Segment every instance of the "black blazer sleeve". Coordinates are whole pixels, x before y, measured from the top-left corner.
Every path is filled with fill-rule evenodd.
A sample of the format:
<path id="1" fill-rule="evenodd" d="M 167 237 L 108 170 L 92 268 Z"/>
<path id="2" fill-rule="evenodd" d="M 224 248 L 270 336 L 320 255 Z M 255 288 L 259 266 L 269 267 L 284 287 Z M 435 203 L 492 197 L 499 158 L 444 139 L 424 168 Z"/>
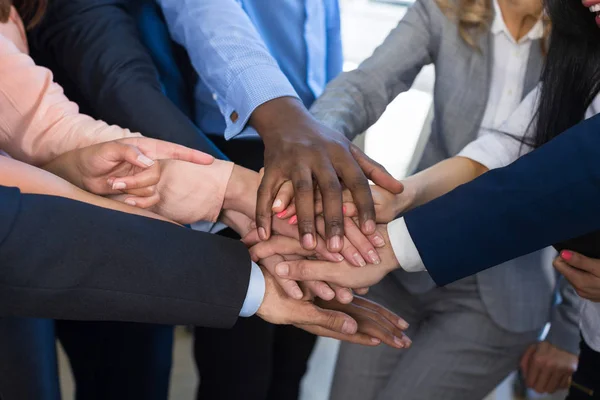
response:
<path id="1" fill-rule="evenodd" d="M 156 68 L 140 37 L 136 22 L 129 9 L 136 5 L 135 0 L 51 0 L 43 21 L 29 36 L 32 53 L 37 62 L 52 69 L 58 83 L 65 87 L 67 96 L 81 105 L 83 111 L 111 124 L 115 124 L 147 136 L 183 145 L 209 153 L 220 159 L 226 159 L 222 153 L 162 91 Z"/>
<path id="2" fill-rule="evenodd" d="M 584 240 L 579 239 L 570 243 L 571 250 L 589 252 L 572 246 L 583 243 L 595 243 L 596 249 L 600 248 L 598 237 L 594 232 L 600 229 L 600 114 L 577 125 L 545 145 L 507 167 L 491 171 L 477 179 L 431 202 L 408 213 L 405 218 L 408 229 L 429 273 L 439 285 L 444 285 L 544 247 L 585 235 Z"/>
<path id="3" fill-rule="evenodd" d="M 0 316 L 23 316 L 59 319 L 129 321 L 146 323 L 185 324 L 224 328 L 232 326 L 236 320 L 247 292 L 251 267 L 251 261 L 247 250 L 241 242 L 184 228 L 165 222 L 114 211 L 63 198 L 39 195 L 24 195 L 16 188 L 0 187 Z"/>

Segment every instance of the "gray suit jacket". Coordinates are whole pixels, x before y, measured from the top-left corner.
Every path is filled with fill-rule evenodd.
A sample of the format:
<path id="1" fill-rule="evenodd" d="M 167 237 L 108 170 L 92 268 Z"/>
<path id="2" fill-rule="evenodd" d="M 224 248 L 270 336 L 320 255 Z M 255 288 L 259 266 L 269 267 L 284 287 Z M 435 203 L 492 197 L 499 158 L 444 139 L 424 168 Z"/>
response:
<path id="1" fill-rule="evenodd" d="M 421 170 L 456 154 L 477 136 L 485 111 L 489 94 L 493 58 L 493 42 L 491 33 L 480 35 L 479 51 L 473 50 L 459 37 L 456 24 L 445 16 L 433 0 L 418 0 L 374 54 L 353 71 L 343 74 L 328 85 L 325 92 L 316 102 L 311 110 L 318 119 L 352 139 L 376 122 L 394 98 L 411 87 L 416 76 L 425 65 L 435 63 L 434 114 L 430 136 L 417 170 Z M 554 321 L 550 339 L 559 347 L 577 353 L 578 329 L 578 299 L 572 289 L 565 287 L 562 306 L 551 315 L 558 281 L 550 263 L 542 261 L 542 252 L 537 252 L 506 263 L 501 266 L 481 273 L 477 276 L 481 297 L 494 321 L 502 327 L 512 332 L 523 332 L 542 328 L 547 321 Z M 543 62 L 543 57 L 540 43 L 535 41 L 532 45 L 527 69 L 523 97 L 537 85 Z M 427 273 L 410 274 L 399 271 L 395 276 L 412 292 L 421 293 L 434 288 L 434 283 Z"/>

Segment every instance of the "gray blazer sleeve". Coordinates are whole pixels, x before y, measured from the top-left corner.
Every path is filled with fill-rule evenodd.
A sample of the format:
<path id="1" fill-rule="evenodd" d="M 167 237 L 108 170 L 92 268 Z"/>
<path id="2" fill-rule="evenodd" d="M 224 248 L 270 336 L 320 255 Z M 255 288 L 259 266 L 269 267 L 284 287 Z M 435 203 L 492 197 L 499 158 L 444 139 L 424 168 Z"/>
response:
<path id="1" fill-rule="evenodd" d="M 352 139 L 372 125 L 379 119 L 390 102 L 401 93 L 408 90 L 412 85 L 417 75 L 424 66 L 433 63 L 436 31 L 442 24 L 432 23 L 431 19 L 445 18 L 436 4 L 434 0 L 418 0 L 408 11 L 398 25 L 375 51 L 372 56 L 363 62 L 356 70 L 344 73 L 330 83 L 323 94 L 314 104 L 311 111 L 315 117 L 328 126 L 343 133 L 348 138 Z"/>
<path id="2" fill-rule="evenodd" d="M 559 274 L 557 283 L 560 294 L 561 300 L 553 309 L 551 317 L 551 327 L 546 340 L 556 347 L 574 354 L 579 354 L 580 332 L 579 333 L 580 309 L 582 300 L 577 294 L 574 289 L 563 276 Z"/>

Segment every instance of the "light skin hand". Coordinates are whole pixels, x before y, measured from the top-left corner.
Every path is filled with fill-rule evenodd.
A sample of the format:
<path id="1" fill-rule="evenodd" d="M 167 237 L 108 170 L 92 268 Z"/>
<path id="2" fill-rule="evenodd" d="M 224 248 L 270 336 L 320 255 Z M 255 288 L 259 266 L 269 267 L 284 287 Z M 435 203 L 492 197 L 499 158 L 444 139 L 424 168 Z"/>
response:
<path id="1" fill-rule="evenodd" d="M 541 394 L 546 393 L 554 393 L 559 390 L 568 389 L 570 380 L 577 367 L 578 360 L 578 356 L 558 348 L 545 341 L 530 346 L 523 356 L 521 360 L 520 366 L 525 378 L 528 387 Z"/>
<path id="2" fill-rule="evenodd" d="M 600 260 L 587 257 L 575 252 L 567 250 L 563 250 L 558 257 L 554 260 L 553 265 L 557 271 L 561 273 L 572 285 L 580 297 L 596 302 L 600 302 Z"/>
<path id="3" fill-rule="evenodd" d="M 323 197 L 327 244 L 330 251 L 337 252 L 341 250 L 344 234 L 342 214 L 342 183 L 351 191 L 357 205 L 361 230 L 366 234 L 372 234 L 375 230 L 375 211 L 368 183 L 368 179 L 395 193 L 400 193 L 403 189 L 401 183 L 396 180 L 379 165 L 370 159 L 341 134 L 330 129 L 319 123 L 311 116 L 298 99 L 292 98 L 279 98 L 266 103 L 257 108 L 248 121 L 260 134 L 265 144 L 265 173 L 258 192 L 256 219 L 261 240 L 267 240 L 271 234 L 272 210 L 277 193 L 284 182 L 291 180 L 293 184 L 299 223 L 298 228 L 303 246 L 307 249 L 313 249 L 316 245 L 316 234 L 313 189 L 316 182 Z"/>
<path id="4" fill-rule="evenodd" d="M 383 342 L 397 348 L 402 348 L 410 345 L 410 341 L 402 332 L 408 325 L 399 317 L 380 306 L 363 299 L 351 305 L 344 305 L 339 303 L 322 301 L 317 304 L 313 303 L 309 297 L 299 300 L 288 298 L 267 270 L 263 269 L 266 284 L 265 297 L 256 315 L 269 322 L 276 324 L 291 324 L 318 335 L 330 337 L 354 343 L 370 346 L 376 346 Z M 266 261 L 276 263 L 283 260 L 275 255 L 276 259 Z"/>
<path id="5" fill-rule="evenodd" d="M 378 250 L 381 257 L 381 263 L 378 265 L 369 264 L 358 269 L 346 261 L 335 263 L 324 261 L 305 260 L 288 262 L 284 262 L 276 266 L 276 272 L 279 277 L 299 281 L 322 281 L 353 289 L 369 287 L 379 282 L 386 274 L 400 267 L 390 244 Z M 376 228 L 385 239 L 388 244 L 389 239 L 387 235 L 387 226 L 381 225 Z"/>
<path id="6" fill-rule="evenodd" d="M 276 235 L 271 237 L 268 241 L 260 241 L 249 250 L 252 260 L 256 262 L 260 262 L 262 266 L 268 270 L 288 296 L 298 300 L 303 298 L 303 292 L 296 281 L 280 277 L 275 274 L 275 268 L 278 262 L 272 262 L 276 258 L 281 261 L 287 260 L 292 261 L 300 260 L 307 256 L 311 256 L 315 254 L 314 250 L 305 250 L 296 239 L 287 237 L 280 235 Z M 334 290 L 326 282 L 312 281 L 310 282 L 305 282 L 306 286 L 313 294 L 326 300 L 331 300 L 337 295 L 340 302 L 347 303 L 352 300 L 352 293 L 346 289 L 344 290 Z"/>
<path id="7" fill-rule="evenodd" d="M 207 154 L 174 144 L 153 139 L 145 138 L 129 138 L 99 144 L 71 151 L 62 155 L 48 164 L 44 168 L 83 189 L 93 193 L 102 195 L 129 194 L 123 198 L 127 204 L 143 208 L 148 208 L 159 202 L 160 197 L 156 186 L 161 178 L 161 167 L 154 161 L 169 159 L 180 160 L 202 165 L 211 165 L 215 158 Z"/>

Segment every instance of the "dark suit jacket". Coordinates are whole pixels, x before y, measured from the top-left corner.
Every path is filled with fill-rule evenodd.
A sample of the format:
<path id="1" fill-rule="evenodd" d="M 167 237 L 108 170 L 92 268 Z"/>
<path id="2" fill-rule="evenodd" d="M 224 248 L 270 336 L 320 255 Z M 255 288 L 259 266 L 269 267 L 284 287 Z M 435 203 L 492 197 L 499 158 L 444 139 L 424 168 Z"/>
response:
<path id="1" fill-rule="evenodd" d="M 431 202 L 408 213 L 405 217 L 406 224 L 427 269 L 438 285 L 444 285 L 544 247 L 587 234 L 593 235 L 568 245 L 577 247 L 583 242 L 600 244 L 593 233 L 600 228 L 600 116 L 596 116 L 575 126 L 550 142 L 507 167 L 490 171 L 479 178 Z M 589 251 L 571 247 L 572 250 Z"/>
<path id="2" fill-rule="evenodd" d="M 241 242 L 194 231 L 165 222 L 100 208 L 59 197 L 21 194 L 17 188 L 0 187 L 0 316 L 21 316 L 81 320 L 103 320 L 169 324 L 185 324 L 212 327 L 230 327 L 236 321 L 248 288 L 251 262 L 247 249 Z"/>
<path id="3" fill-rule="evenodd" d="M 179 64 L 175 65 L 173 59 L 188 57 L 185 53 L 171 42 L 165 25 L 153 19 L 153 13 L 160 12 L 152 0 L 51 0 L 41 24 L 29 34 L 31 53 L 38 64 L 46 66 L 54 72 L 56 81 L 64 87 L 67 97 L 80 105 L 82 112 L 147 136 L 191 147 L 211 154 L 221 159 L 226 159 L 223 154 L 188 118 L 193 85 L 193 72 L 179 71 Z M 161 64 L 155 64 L 144 43 L 151 43 L 156 53 L 160 55 Z M 148 22 L 144 27 L 152 38 L 142 38 L 139 29 L 141 16 Z M 157 65 L 168 82 L 160 82 Z M 190 62 L 180 64 L 191 67 Z"/>

